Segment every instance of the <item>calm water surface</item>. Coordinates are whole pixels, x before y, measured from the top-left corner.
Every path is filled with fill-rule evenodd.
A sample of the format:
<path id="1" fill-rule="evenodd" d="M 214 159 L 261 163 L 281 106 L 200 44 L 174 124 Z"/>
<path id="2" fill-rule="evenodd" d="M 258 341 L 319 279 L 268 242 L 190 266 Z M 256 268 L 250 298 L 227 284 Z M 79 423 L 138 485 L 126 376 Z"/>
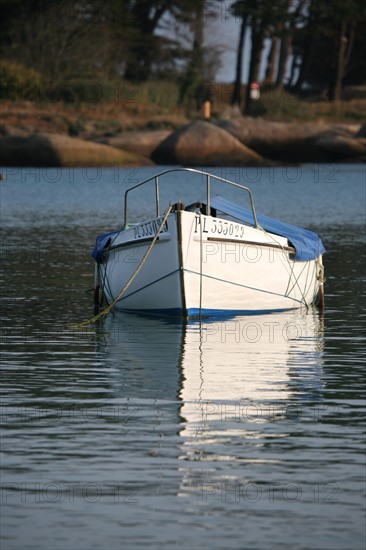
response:
<path id="1" fill-rule="evenodd" d="M 1 183 L 2 400 L 1 405 L 2 434 L 1 521 L 2 549 L 196 549 L 329 549 L 362 550 L 365 546 L 364 380 L 365 278 L 365 166 L 308 166 L 296 168 L 214 170 L 219 175 L 250 185 L 259 211 L 319 232 L 328 251 L 324 258 L 326 274 L 326 310 L 323 318 L 315 311 L 235 318 L 221 322 L 184 323 L 115 313 L 87 329 L 74 331 L 67 326 L 90 317 L 92 309 L 93 262 L 89 256 L 96 234 L 121 225 L 123 189 L 156 172 L 157 168 L 118 170 L 79 169 L 48 170 L 4 169 L 6 180 Z M 187 184 L 178 175 L 163 189 L 164 201 L 203 199 L 203 181 Z M 131 219 L 150 212 L 153 191 L 138 194 L 131 202 Z"/>

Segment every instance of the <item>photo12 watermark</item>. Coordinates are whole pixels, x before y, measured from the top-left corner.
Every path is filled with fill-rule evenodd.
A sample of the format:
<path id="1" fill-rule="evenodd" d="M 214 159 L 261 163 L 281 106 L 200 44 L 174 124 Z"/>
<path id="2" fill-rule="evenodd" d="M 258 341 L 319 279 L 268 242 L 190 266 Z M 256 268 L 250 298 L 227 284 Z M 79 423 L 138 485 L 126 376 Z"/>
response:
<path id="1" fill-rule="evenodd" d="M 307 484 L 292 482 L 277 482 L 263 483 L 250 481 L 245 483 L 217 482 L 211 482 L 207 481 L 199 486 L 202 502 L 207 503 L 218 501 L 222 503 L 241 504 L 257 504 L 261 502 L 273 503 L 286 502 L 292 504 L 305 501 L 316 503 L 331 503 L 338 502 L 339 498 L 339 486 L 335 483 L 323 483 Z"/>
<path id="2" fill-rule="evenodd" d="M 140 410 L 140 406 L 132 400 L 128 399 L 124 403 L 113 405 L 108 405 L 81 407 L 70 405 L 49 406 L 47 405 L 26 405 L 4 404 L 0 405 L 0 422 L 3 424 L 36 424 L 49 425 L 62 424 L 64 425 L 85 423 L 94 424 L 117 423 L 115 424 L 126 425 L 132 422 Z"/>
<path id="3" fill-rule="evenodd" d="M 3 178 L 5 182 L 19 181 L 23 183 L 39 183 L 43 184 L 74 183 L 78 182 L 88 184 L 98 183 L 105 180 L 128 185 L 133 185 L 139 182 L 141 167 L 133 163 L 128 162 L 124 164 L 112 164 L 106 167 L 96 162 L 89 162 L 82 166 L 76 166 L 70 165 L 63 167 L 3 167 L 2 172 Z"/>
<path id="4" fill-rule="evenodd" d="M 72 503 L 81 500 L 87 503 L 92 504 L 104 501 L 121 504 L 139 505 L 140 486 L 134 483 L 127 483 L 113 482 L 109 483 L 87 482 L 57 482 L 53 481 L 48 483 L 34 482 L 4 482 L 0 484 L 1 499 L 2 505 L 19 503 L 42 504 L 40 503 L 54 504 L 63 502 Z"/>
<path id="5" fill-rule="evenodd" d="M 236 401 L 214 400 L 205 402 L 195 401 L 193 405 L 196 410 L 199 419 L 196 432 L 198 436 L 210 432 L 211 424 L 215 426 L 217 422 L 223 423 L 250 424 L 283 422 L 288 424 L 301 423 L 318 422 L 325 418 L 334 417 L 339 414 L 339 407 L 335 405 L 319 401 L 307 404 L 292 402 L 271 401 L 246 399 Z"/>

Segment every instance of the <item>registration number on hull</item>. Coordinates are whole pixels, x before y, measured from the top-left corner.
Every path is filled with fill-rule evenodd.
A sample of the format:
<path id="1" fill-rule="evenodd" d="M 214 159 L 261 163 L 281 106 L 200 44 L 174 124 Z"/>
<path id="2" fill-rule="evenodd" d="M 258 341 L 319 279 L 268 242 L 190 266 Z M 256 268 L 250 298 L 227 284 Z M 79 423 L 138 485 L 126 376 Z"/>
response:
<path id="1" fill-rule="evenodd" d="M 195 219 L 194 233 L 197 234 L 201 232 L 205 234 L 226 236 L 240 239 L 244 237 L 245 227 L 242 225 L 232 222 L 220 219 L 214 218 L 209 219 L 205 217 L 201 218 L 202 220 L 202 228 L 200 228 L 200 218 L 198 215 Z"/>
<path id="2" fill-rule="evenodd" d="M 158 219 L 146 222 L 143 223 L 133 228 L 134 234 L 134 239 L 140 239 L 150 237 L 154 237 L 158 230 L 162 222 L 163 218 L 158 218 Z M 168 224 L 166 221 L 159 233 L 168 233 Z"/>

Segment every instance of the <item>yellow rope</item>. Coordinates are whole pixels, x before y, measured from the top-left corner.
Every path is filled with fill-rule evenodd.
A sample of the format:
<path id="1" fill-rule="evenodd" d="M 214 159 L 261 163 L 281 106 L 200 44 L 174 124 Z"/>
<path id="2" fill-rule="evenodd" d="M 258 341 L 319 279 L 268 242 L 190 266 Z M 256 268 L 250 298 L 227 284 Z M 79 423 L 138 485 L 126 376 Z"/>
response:
<path id="1" fill-rule="evenodd" d="M 113 307 L 119 300 L 130 285 L 139 272 L 145 262 L 153 247 L 168 217 L 172 209 L 170 205 L 149 246 L 144 255 L 139 265 L 135 271 L 122 289 L 114 300 L 109 305 L 96 315 L 85 321 L 75 325 L 70 326 L 71 329 L 77 329 L 82 327 L 88 324 L 95 322 L 105 315 L 108 314 Z"/>

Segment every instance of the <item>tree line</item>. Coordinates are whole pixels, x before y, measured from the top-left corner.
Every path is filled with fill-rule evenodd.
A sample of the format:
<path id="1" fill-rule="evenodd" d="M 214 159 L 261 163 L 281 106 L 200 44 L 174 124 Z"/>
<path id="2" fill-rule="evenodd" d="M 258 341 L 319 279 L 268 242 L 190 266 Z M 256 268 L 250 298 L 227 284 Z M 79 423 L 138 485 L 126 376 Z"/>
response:
<path id="1" fill-rule="evenodd" d="M 122 81 L 138 83 L 151 80 L 172 81 L 179 83 L 179 103 L 183 104 L 189 98 L 204 99 L 202 92 L 205 83 L 214 81 L 219 66 L 220 52 L 218 48 L 207 48 L 205 40 L 215 18 L 235 18 L 239 25 L 238 37 L 232 37 L 236 44 L 236 65 L 233 69 L 233 89 L 231 103 L 241 105 L 248 113 L 251 101 L 250 86 L 246 87 L 246 96 L 242 98 L 244 61 L 249 60 L 248 83 L 259 82 L 261 68 L 265 62 L 264 87 L 283 88 L 299 96 L 307 91 L 321 94 L 331 100 L 340 100 L 344 85 L 366 83 L 366 65 L 364 61 L 366 52 L 366 5 L 364 0 L 204 0 L 26 0 L 0 0 L 1 13 L 0 26 L 0 50 L 2 59 L 36 71 L 43 78 L 56 84 L 80 80 Z"/>

